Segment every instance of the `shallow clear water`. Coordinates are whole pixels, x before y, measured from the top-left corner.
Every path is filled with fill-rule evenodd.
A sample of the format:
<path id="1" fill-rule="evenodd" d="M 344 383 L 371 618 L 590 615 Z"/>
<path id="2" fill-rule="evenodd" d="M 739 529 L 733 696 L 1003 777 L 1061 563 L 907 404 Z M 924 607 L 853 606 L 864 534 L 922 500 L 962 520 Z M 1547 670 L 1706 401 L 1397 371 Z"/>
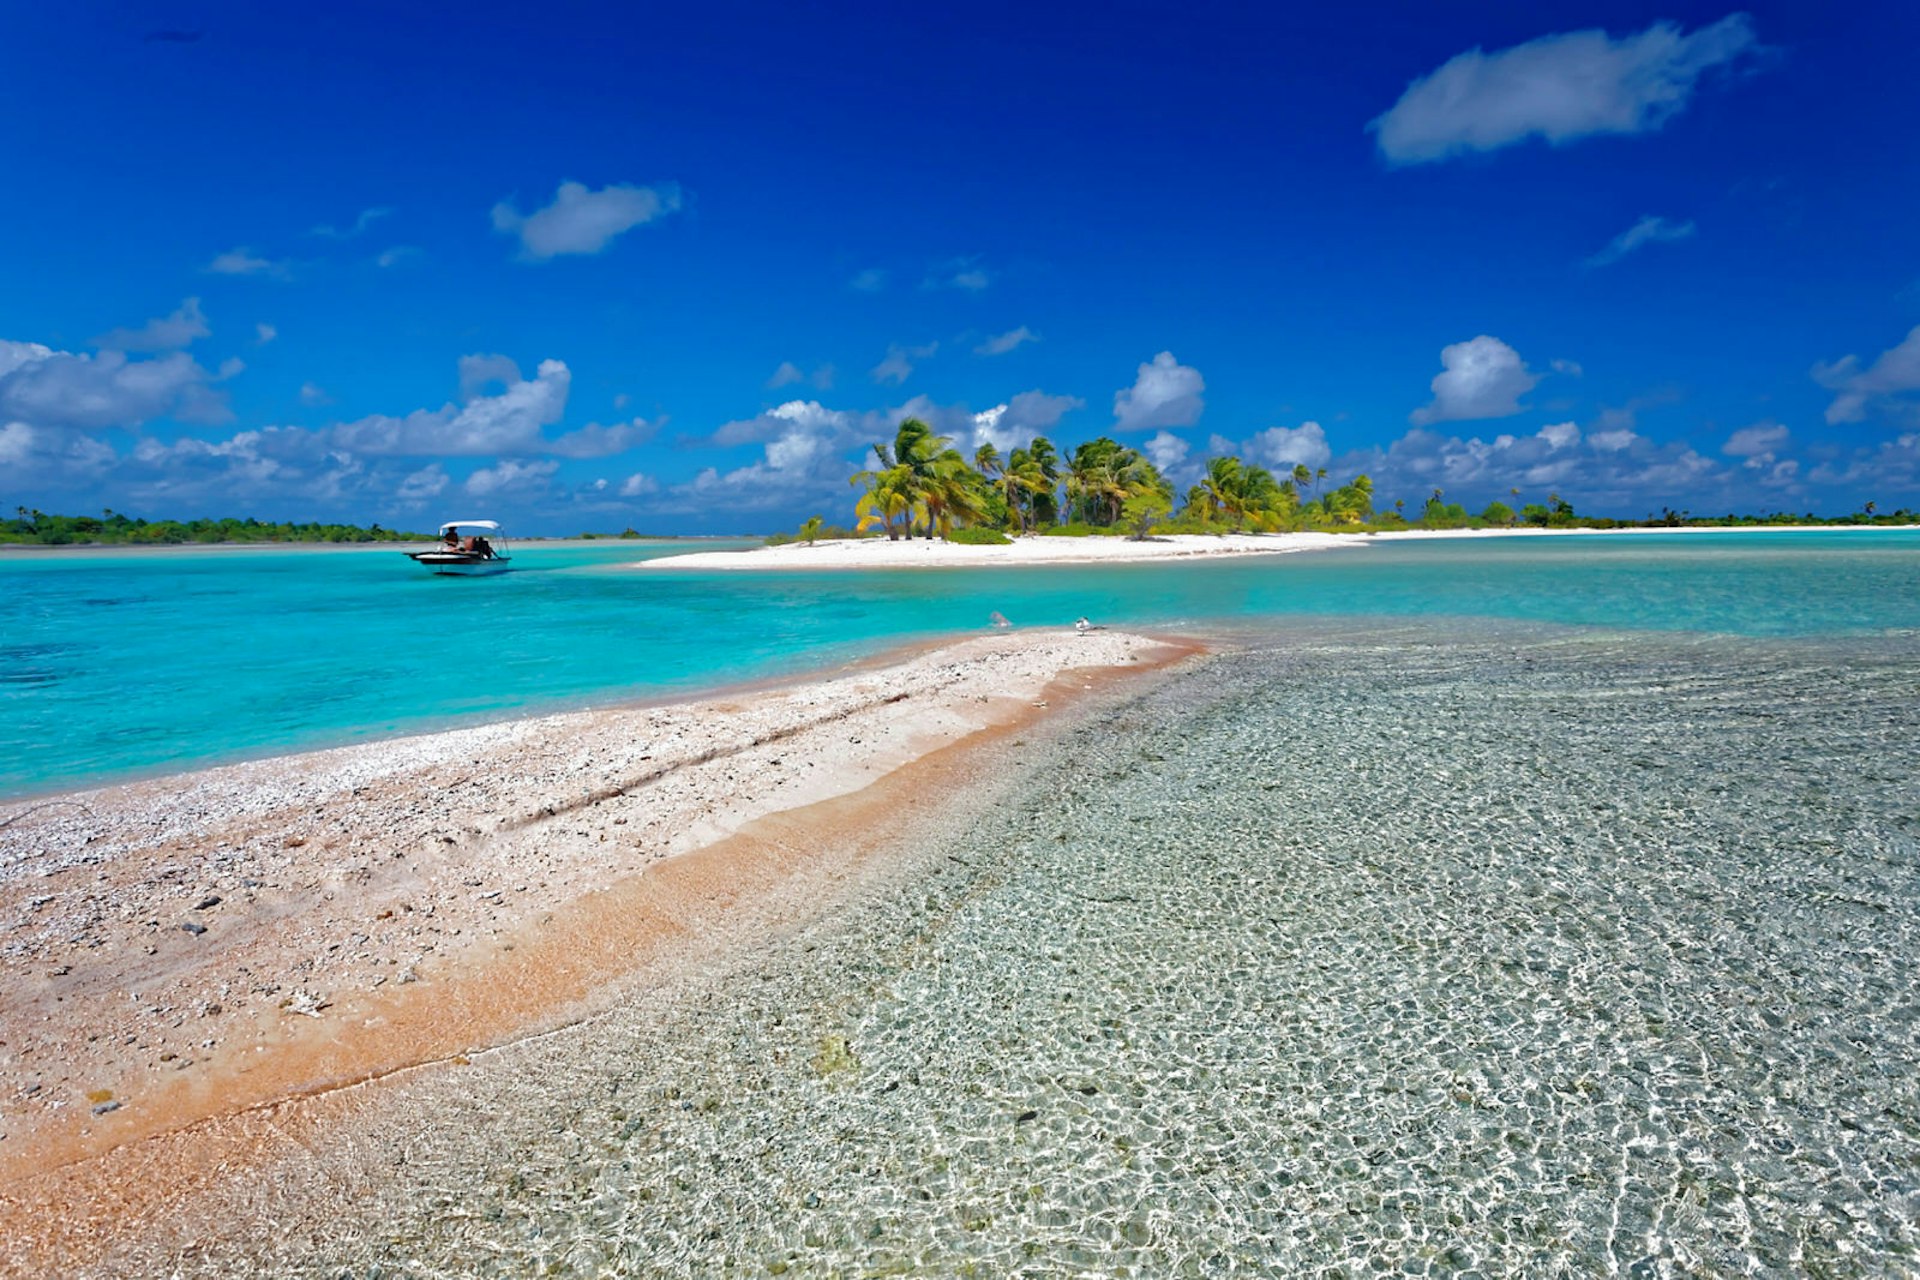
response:
<path id="1" fill-rule="evenodd" d="M 1264 645 L 1224 656 L 1042 741 L 1008 747 L 1006 788 L 987 815 L 915 848 L 887 875 L 797 935 L 740 951 L 729 967 L 639 994 L 600 1022 L 503 1051 L 414 1086 L 393 1125 L 328 1148 L 263 1190 L 244 1231 L 185 1260 L 189 1273 L 688 1276 L 1890 1275 L 1920 1267 L 1920 637 L 1718 638 L 1487 623 L 1274 622 Z"/>
<path id="2" fill-rule="evenodd" d="M 1488 617 L 1761 635 L 1856 634 L 1920 628 L 1920 533 L 1819 531 L 1371 544 L 1325 553 L 1209 563 L 847 574 L 653 574 L 618 567 L 662 548 L 519 548 L 512 574 L 482 580 L 429 577 L 394 552 L 263 552 L 0 559 L 0 797 L 536 710 L 669 694 L 832 665 L 903 641 L 979 629 L 996 609 L 1020 625 L 1063 625 L 1084 614 L 1106 623 L 1202 629 L 1306 614 Z"/>

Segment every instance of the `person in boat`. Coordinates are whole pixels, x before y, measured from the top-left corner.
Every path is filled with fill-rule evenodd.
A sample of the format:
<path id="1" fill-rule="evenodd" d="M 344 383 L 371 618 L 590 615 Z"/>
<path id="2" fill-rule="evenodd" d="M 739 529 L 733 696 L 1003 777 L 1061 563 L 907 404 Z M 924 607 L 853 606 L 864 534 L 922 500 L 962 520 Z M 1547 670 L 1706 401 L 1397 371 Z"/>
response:
<path id="1" fill-rule="evenodd" d="M 460 539 L 456 529 L 449 527 L 443 531 L 443 548 L 448 551 L 456 551 L 460 549 Z"/>
<path id="2" fill-rule="evenodd" d="M 493 558 L 493 548 L 485 536 L 482 534 L 471 537 L 469 550 L 474 554 L 486 558 Z"/>

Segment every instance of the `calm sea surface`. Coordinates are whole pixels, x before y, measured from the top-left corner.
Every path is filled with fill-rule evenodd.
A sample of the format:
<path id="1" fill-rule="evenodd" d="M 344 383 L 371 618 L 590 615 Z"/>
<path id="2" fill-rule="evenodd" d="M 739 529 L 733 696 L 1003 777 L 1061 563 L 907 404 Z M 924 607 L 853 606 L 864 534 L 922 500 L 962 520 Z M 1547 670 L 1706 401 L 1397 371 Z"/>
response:
<path id="1" fill-rule="evenodd" d="M 35 566 L 42 609 L 166 614 L 168 671 L 311 672 L 344 690 L 335 710 L 459 686 L 432 659 L 466 646 L 513 672 L 525 700 L 585 697 L 614 669 L 640 690 L 776 671 L 1005 612 L 1026 624 L 1093 616 L 1233 633 L 1240 642 L 1143 691 L 999 746 L 992 794 L 837 895 L 809 924 L 756 933 L 681 977 L 637 989 L 598 1019 L 398 1084 L 379 1124 L 318 1137 L 241 1195 L 189 1251 L 126 1258 L 126 1274 L 356 1276 L 1878 1276 L 1920 1274 L 1920 548 L 1913 535 L 1794 535 L 1404 545 L 1218 565 L 1007 574 L 688 579 L 612 573 L 582 557 L 496 583 L 416 582 L 367 557 L 316 557 L 305 590 L 242 561 L 208 563 L 206 585 L 280 601 L 279 629 L 333 639 L 269 647 L 257 606 L 218 605 L 256 644 L 180 643 L 191 566 Z M 88 576 L 175 586 L 118 606 L 62 600 Z M 239 693 L 203 677 L 208 726 L 260 714 Z M 500 687 L 418 709 L 428 719 L 511 706 Z M 115 687 L 163 722 L 153 691 L 122 672 Z M 73 680 L 102 680 L 94 650 L 68 648 Z M 380 624 L 431 642 L 380 647 Z"/>
<path id="2" fill-rule="evenodd" d="M 865 574 L 650 574 L 620 566 L 673 548 L 521 548 L 511 574 L 486 580 L 429 577 L 394 552 L 215 551 L 204 554 L 0 559 L 0 797 L 540 710 L 668 694 L 833 665 L 906 640 L 976 630 L 998 609 L 1019 625 L 1062 625 L 1083 614 L 1102 622 L 1204 630 L 1299 615 L 1495 618 L 1745 635 L 1859 635 L 1920 628 L 1920 534 L 1798 532 L 1376 544 L 1323 553 L 1212 563 Z"/>

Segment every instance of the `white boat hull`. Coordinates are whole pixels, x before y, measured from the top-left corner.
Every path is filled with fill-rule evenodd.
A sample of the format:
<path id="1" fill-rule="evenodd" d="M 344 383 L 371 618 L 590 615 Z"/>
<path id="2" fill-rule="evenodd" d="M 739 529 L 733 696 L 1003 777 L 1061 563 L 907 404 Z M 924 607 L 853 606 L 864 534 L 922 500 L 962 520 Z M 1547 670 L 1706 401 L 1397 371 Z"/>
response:
<path id="1" fill-rule="evenodd" d="M 434 574 L 457 576 L 484 576 L 509 572 L 511 557 L 502 555 L 483 557 L 457 552 L 430 551 L 407 553 L 412 560 Z"/>

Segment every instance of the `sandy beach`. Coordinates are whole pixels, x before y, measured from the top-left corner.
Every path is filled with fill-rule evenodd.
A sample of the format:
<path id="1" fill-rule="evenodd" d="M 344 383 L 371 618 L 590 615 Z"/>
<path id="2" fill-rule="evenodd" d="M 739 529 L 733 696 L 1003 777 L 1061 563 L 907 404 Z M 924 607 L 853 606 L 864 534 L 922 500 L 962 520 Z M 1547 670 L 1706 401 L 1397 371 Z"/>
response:
<path id="1" fill-rule="evenodd" d="M 1719 534 L 1869 531 L 1875 526 L 1758 526 L 1735 529 L 1709 527 L 1612 529 L 1558 528 L 1407 530 L 1338 534 L 1314 532 L 1212 535 L 1159 535 L 1145 541 L 1106 536 L 1068 537 L 1034 535 L 1017 538 L 1007 545 L 978 546 L 923 539 L 892 541 L 882 538 L 795 543 L 737 551 L 696 552 L 639 562 L 630 567 L 656 570 L 792 571 L 842 569 L 889 569 L 1164 562 L 1168 560 L 1280 554 L 1362 547 L 1374 541 L 1472 540 L 1626 536 L 1682 533 L 1704 536 Z"/>
<path id="2" fill-rule="evenodd" d="M 480 1047 L 581 1018 L 668 943 L 742 895 L 772 891 L 793 868 L 834 855 L 859 796 L 955 746 L 1006 732 L 1124 673 L 1148 671 L 1192 652 L 1138 634 L 1025 632 L 980 637 L 799 684 L 686 703 L 593 710 L 253 762 L 9 805 L 0 815 L 0 919 L 8 920 L 0 993 L 6 1031 L 0 1046 L 0 1237 L 12 1241 L 7 1266 L 46 1269 L 163 1217 L 182 1194 L 235 1171 L 220 1125 L 269 1113 L 284 1126 L 289 1107 L 404 1070 L 458 1063 Z M 166 1191 L 142 1182 L 157 1161 L 170 1169 Z"/>

